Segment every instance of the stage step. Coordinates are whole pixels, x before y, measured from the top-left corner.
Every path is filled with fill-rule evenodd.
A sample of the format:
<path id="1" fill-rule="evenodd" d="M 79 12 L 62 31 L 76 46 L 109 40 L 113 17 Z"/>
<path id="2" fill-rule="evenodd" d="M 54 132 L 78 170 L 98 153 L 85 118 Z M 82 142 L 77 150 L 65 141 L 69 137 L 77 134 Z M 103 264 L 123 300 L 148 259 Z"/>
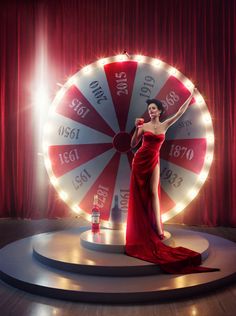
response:
<path id="1" fill-rule="evenodd" d="M 89 227 L 82 227 L 56 233 L 44 234 L 35 240 L 33 247 L 33 254 L 40 262 L 55 268 L 71 272 L 94 275 L 121 276 L 148 275 L 162 273 L 157 265 L 131 257 L 124 255 L 124 232 L 120 231 L 114 231 L 106 229 L 102 229 L 100 234 L 93 235 Z M 182 245 L 201 253 L 203 260 L 208 256 L 209 244 L 207 240 L 197 235 L 191 239 L 188 233 L 182 233 L 175 232 L 174 238 L 171 238 L 171 234 L 165 230 L 166 237 L 166 243 L 176 247 Z"/>
<path id="2" fill-rule="evenodd" d="M 124 255 L 125 249 L 125 232 L 124 230 L 120 230 L 102 229 L 98 232 L 94 233 L 89 229 L 80 234 L 80 241 L 82 246 L 89 249 L 98 251 L 116 253 L 123 253 Z M 173 240 L 171 240 L 171 234 L 166 231 L 164 232 L 165 238 L 163 241 L 166 245 L 170 245 L 173 244 Z"/>
<path id="3" fill-rule="evenodd" d="M 80 241 L 80 234 L 88 230 L 88 226 L 59 232 L 41 234 L 16 241 L 6 246 L 0 250 L 0 276 L 2 280 L 13 286 L 32 293 L 55 298 L 77 301 L 108 303 L 135 303 L 181 298 L 211 290 L 235 280 L 236 245 L 232 242 L 212 235 L 168 227 L 176 246 L 181 245 L 201 252 L 203 256 L 208 256 L 204 263 L 205 266 L 217 267 L 222 270 L 215 272 L 184 275 L 172 275 L 159 272 L 157 266 L 132 258 L 120 253 L 99 252 L 82 247 Z M 38 259 L 37 255 L 46 258 L 43 264 Z M 71 268 L 76 267 L 74 272 L 64 271 Z M 97 270 L 102 273 L 102 276 L 95 275 Z M 81 273 L 81 267 L 86 268 L 85 273 Z M 53 266 L 55 262 L 60 262 L 59 266 Z M 122 273 L 126 274 L 129 270 L 129 275 L 121 276 Z M 144 271 L 148 271 L 149 275 L 145 275 Z M 60 263 L 65 266 L 61 268 Z"/>

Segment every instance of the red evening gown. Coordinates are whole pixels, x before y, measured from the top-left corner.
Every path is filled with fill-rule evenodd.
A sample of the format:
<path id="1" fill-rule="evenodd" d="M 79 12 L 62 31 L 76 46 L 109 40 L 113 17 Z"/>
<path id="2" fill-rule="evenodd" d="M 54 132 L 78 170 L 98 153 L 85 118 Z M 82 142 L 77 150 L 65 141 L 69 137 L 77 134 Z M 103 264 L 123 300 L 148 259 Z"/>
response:
<path id="1" fill-rule="evenodd" d="M 165 134 L 160 134 L 156 135 L 151 132 L 144 132 L 142 145 L 135 154 L 133 159 L 130 186 L 130 194 L 128 211 L 126 235 L 126 243 L 125 250 L 127 255 L 134 257 L 153 263 L 158 264 L 162 270 L 168 273 L 184 273 L 207 272 L 220 270 L 213 268 L 208 268 L 200 266 L 201 262 L 201 254 L 183 247 L 178 247 L 174 248 L 166 245 L 158 238 L 155 221 L 154 213 L 152 209 L 151 200 L 150 181 L 154 168 L 159 162 L 159 152 L 162 144 L 165 138 Z M 158 193 L 160 197 L 160 183 L 158 186 Z"/>

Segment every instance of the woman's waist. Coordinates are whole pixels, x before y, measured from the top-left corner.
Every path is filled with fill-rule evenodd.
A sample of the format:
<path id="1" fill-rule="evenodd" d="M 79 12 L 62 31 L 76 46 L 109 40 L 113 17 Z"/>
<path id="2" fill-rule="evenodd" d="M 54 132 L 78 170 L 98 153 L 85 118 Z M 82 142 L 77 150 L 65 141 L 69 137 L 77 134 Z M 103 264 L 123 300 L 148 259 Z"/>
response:
<path id="1" fill-rule="evenodd" d="M 152 153 L 155 153 L 160 151 L 160 147 L 162 146 L 154 146 L 156 145 L 152 146 L 149 145 L 147 146 L 144 145 L 140 147 L 137 151 L 137 152 L 141 152 L 146 153 L 144 152 L 150 153 L 148 152 Z"/>
<path id="2" fill-rule="evenodd" d="M 142 147 L 138 149 L 134 155 L 135 159 L 150 159 L 155 158 L 159 156 L 159 150 L 158 150 L 151 148 L 152 149 L 148 148 L 144 148 Z"/>

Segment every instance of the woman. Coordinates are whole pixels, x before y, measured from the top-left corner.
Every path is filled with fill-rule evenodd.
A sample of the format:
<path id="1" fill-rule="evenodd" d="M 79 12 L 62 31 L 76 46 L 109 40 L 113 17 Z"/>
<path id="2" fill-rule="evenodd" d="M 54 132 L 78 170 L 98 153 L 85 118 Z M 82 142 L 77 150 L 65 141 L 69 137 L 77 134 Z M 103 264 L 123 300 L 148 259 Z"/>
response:
<path id="1" fill-rule="evenodd" d="M 193 96 L 194 90 L 187 100 L 179 109 L 176 114 L 162 122 L 159 119 L 163 109 L 162 103 L 157 99 L 147 100 L 150 121 L 145 124 L 143 119 L 139 118 L 135 119 L 135 124 L 136 128 L 131 140 L 131 148 L 136 147 L 142 138 L 142 145 L 135 154 L 132 164 L 132 169 L 130 185 L 130 193 L 127 222 L 126 237 L 126 254 L 147 261 L 158 264 L 165 272 L 172 273 L 188 273 L 210 271 L 216 271 L 219 269 L 200 267 L 201 261 L 201 255 L 198 253 L 189 249 L 181 247 L 173 248 L 166 245 L 160 240 L 165 239 L 161 220 L 160 203 L 160 174 L 159 153 L 161 146 L 164 141 L 166 132 L 169 127 L 176 122 L 187 109 L 190 102 Z"/>

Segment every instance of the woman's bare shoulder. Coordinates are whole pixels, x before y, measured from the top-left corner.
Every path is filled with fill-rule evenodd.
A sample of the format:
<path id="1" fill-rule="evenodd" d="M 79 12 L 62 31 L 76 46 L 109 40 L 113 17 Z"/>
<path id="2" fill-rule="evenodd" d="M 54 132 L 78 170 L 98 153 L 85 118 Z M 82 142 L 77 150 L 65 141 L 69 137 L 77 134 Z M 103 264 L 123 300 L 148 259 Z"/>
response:
<path id="1" fill-rule="evenodd" d="M 143 132 L 147 131 L 149 128 L 150 122 L 146 122 L 148 123 L 144 123 L 142 127 Z"/>

